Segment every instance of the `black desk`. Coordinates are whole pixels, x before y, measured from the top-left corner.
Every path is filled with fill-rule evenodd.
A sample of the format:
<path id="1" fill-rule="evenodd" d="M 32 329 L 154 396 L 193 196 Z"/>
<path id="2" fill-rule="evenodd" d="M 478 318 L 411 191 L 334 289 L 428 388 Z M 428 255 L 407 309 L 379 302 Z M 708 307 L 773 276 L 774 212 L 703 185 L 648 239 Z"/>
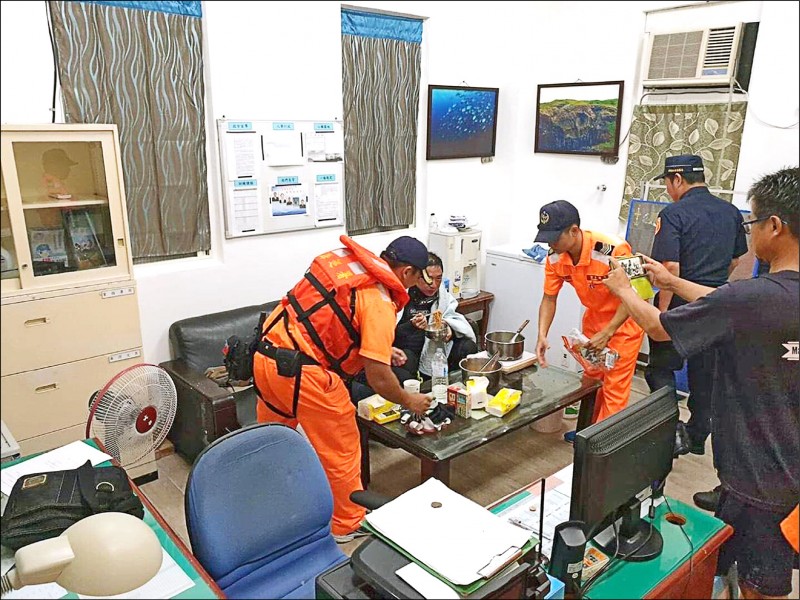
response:
<path id="1" fill-rule="evenodd" d="M 581 402 L 577 430 L 589 426 L 594 410 L 595 395 L 602 382 L 552 366 L 545 369 L 532 367 L 501 377 L 501 386 L 522 390 L 523 394 L 519 406 L 500 419 L 492 416 L 479 420 L 456 417 L 453 422 L 440 432 L 418 436 L 410 433 L 397 421 L 383 425 L 358 417 L 362 457 L 361 472 L 365 490 L 370 481 L 369 439 L 373 438 L 402 449 L 421 459 L 421 482 L 433 476 L 449 486 L 451 460 L 531 423 L 577 402 Z"/>

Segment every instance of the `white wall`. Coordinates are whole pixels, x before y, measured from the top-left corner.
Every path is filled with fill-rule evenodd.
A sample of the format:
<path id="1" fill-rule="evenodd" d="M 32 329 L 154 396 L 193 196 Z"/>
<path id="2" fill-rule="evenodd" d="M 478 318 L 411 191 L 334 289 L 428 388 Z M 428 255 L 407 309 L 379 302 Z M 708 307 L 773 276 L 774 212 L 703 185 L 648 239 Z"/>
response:
<path id="1" fill-rule="evenodd" d="M 597 157 L 533 154 L 536 84 L 625 79 L 623 133 L 627 130 L 634 103 L 639 100 L 638 63 L 647 10 L 679 4 L 661 1 L 603 2 L 373 2 L 347 3 L 427 17 L 424 28 L 418 169 L 417 215 L 422 227 L 407 232 L 424 240 L 428 213 L 465 213 L 481 222 L 485 247 L 511 241 L 529 245 L 535 234 L 539 206 L 562 197 L 578 205 L 586 227 L 616 232 L 627 151 L 623 145 L 617 165 L 604 165 Z M 146 361 L 159 362 L 169 358 L 167 333 L 170 323 L 182 318 L 279 298 L 300 276 L 314 255 L 337 245 L 342 228 L 225 240 L 222 234 L 222 210 L 216 137 L 216 118 L 283 119 L 341 118 L 342 112 L 339 2 L 204 2 L 209 184 L 213 249 L 211 257 L 136 267 Z M 0 120 L 6 123 L 49 122 L 52 64 L 43 3 L 2 1 L 2 66 L 0 92 Z M 497 155 L 492 163 L 481 164 L 479 159 L 424 161 L 427 84 L 462 84 L 500 88 Z M 751 103 L 761 120 L 785 126 L 798 120 L 798 27 L 797 2 L 751 2 L 715 4 L 716 12 L 740 5 L 758 5 L 762 19 L 750 89 Z M 744 190 L 763 172 L 798 163 L 797 130 L 772 128 L 747 114 L 736 188 Z M 396 234 L 374 234 L 358 240 L 377 252 Z M 602 183 L 608 187 L 604 194 L 595 189 Z"/>

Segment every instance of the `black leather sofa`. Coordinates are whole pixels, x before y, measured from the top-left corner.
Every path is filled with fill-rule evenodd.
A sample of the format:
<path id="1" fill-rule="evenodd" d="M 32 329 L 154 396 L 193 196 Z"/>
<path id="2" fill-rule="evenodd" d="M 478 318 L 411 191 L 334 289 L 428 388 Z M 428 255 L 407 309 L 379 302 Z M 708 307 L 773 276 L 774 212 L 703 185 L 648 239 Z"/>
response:
<path id="1" fill-rule="evenodd" d="M 256 305 L 184 319 L 173 323 L 168 331 L 173 360 L 160 364 L 169 374 L 176 386 L 178 400 L 177 415 L 168 436 L 179 454 L 191 461 L 210 443 L 229 432 L 256 422 L 256 396 L 252 387 L 237 392 L 220 386 L 205 375 L 206 369 L 224 364 L 222 350 L 227 338 L 234 334 L 245 340 L 252 335 L 262 311 L 271 312 L 279 301 L 275 301 L 260 305 Z"/>

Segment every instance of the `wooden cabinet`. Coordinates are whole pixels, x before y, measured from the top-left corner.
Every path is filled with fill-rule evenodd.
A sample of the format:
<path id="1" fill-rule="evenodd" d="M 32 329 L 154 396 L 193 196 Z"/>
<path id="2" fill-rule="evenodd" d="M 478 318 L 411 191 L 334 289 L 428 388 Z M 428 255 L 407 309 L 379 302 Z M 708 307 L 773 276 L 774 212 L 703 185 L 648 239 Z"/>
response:
<path id="1" fill-rule="evenodd" d="M 136 285 L 133 276 L 118 135 L 115 125 L 58 125 L 2 125 L 1 158 L 2 167 L 0 227 L 2 252 L 2 350 L 0 361 L 4 421 L 20 445 L 23 456 L 84 438 L 90 396 L 123 369 L 142 362 L 142 346 Z"/>

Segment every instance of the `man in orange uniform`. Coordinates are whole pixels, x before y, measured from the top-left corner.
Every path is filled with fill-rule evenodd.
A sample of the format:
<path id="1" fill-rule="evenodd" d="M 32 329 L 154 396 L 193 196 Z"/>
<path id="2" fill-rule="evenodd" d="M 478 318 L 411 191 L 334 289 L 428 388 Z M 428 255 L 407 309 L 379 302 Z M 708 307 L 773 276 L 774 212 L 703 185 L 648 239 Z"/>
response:
<path id="1" fill-rule="evenodd" d="M 628 403 L 636 362 L 644 334 L 643 329 L 633 321 L 622 304 L 602 283 L 609 271 L 609 258 L 632 254 L 630 245 L 619 238 L 581 229 L 579 211 L 570 203 L 562 199 L 542 206 L 536 241 L 550 244 L 550 253 L 546 259 L 544 293 L 539 312 L 539 327 L 536 351 L 540 366 L 547 367 L 545 351 L 550 347 L 547 336 L 555 314 L 558 294 L 565 281 L 572 285 L 586 310 L 583 319 L 583 332 L 589 339 L 587 346 L 598 352 L 608 346 L 619 354 L 616 366 L 603 374 L 603 387 L 598 391 L 593 422 L 602 420 L 623 409 Z M 566 441 L 573 441 L 575 431 L 565 434 Z"/>
<path id="2" fill-rule="evenodd" d="M 301 281 L 293 287 L 264 323 L 262 342 L 254 358 L 254 381 L 259 397 L 257 416 L 259 422 L 280 422 L 296 428 L 299 423 L 319 456 L 332 490 L 334 507 L 331 529 L 338 542 L 345 542 L 364 534 L 359 528 L 366 510 L 350 501 L 350 493 L 362 489 L 360 474 L 360 445 L 354 406 L 351 402 L 346 382 L 363 368 L 370 387 L 384 398 L 419 414 L 428 409 L 431 398 L 425 394 L 410 394 L 403 390 L 391 369 L 392 346 L 397 313 L 408 301 L 407 288 L 415 286 L 429 258 L 426 246 L 407 235 L 394 240 L 379 258 L 346 236 L 340 236 L 345 247 L 320 255 L 314 260 Z"/>

